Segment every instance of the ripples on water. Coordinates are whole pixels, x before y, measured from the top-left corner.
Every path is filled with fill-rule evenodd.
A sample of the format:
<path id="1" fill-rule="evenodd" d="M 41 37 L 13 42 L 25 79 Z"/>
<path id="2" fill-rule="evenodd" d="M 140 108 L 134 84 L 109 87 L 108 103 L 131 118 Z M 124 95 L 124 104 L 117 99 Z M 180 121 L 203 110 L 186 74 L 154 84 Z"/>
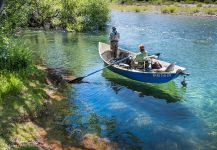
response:
<path id="1" fill-rule="evenodd" d="M 121 40 L 120 45 L 124 48 L 136 51 L 138 43 L 144 43 L 146 48 L 150 54 L 158 52 L 162 53 L 162 59 L 171 62 L 176 62 L 180 65 L 186 67 L 191 75 L 188 79 L 188 89 L 182 89 L 180 84 L 181 78 L 163 85 L 155 85 L 136 82 L 122 77 L 107 70 L 85 79 L 88 83 L 73 85 L 70 100 L 74 106 L 71 110 L 73 115 L 65 118 L 71 120 L 72 124 L 71 128 L 81 129 L 83 133 L 89 132 L 96 133 L 101 136 L 108 137 L 116 142 L 123 149 L 217 149 L 217 119 L 216 115 L 217 111 L 217 82 L 216 78 L 217 62 L 217 18 L 164 15 L 113 11 L 111 15 L 111 21 L 107 27 L 116 26 L 121 35 Z M 103 67 L 103 62 L 99 59 L 97 47 L 98 41 L 107 42 L 109 33 L 82 34 L 53 32 L 37 32 L 27 31 L 24 36 L 27 42 L 36 52 L 37 56 L 41 57 L 50 67 L 64 67 L 70 69 L 75 75 L 80 76 L 91 72 L 96 69 Z"/>

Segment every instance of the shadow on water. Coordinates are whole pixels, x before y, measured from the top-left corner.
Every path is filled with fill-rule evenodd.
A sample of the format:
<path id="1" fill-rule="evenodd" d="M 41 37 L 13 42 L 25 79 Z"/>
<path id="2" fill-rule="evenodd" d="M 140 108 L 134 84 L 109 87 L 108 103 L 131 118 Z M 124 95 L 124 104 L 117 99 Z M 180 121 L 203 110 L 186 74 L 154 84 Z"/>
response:
<path id="1" fill-rule="evenodd" d="M 164 99 L 169 103 L 173 103 L 179 101 L 181 101 L 183 98 L 183 94 L 185 91 L 185 89 L 177 87 L 177 86 L 174 81 L 172 81 L 168 83 L 159 85 L 157 84 L 153 84 L 143 83 L 129 79 L 128 79 L 110 71 L 110 70 L 107 69 L 103 71 L 102 76 L 106 79 L 111 82 L 111 88 L 117 93 L 120 91 L 123 86 L 133 91 L 138 93 L 140 97 L 148 96 L 152 96 L 159 99 Z"/>

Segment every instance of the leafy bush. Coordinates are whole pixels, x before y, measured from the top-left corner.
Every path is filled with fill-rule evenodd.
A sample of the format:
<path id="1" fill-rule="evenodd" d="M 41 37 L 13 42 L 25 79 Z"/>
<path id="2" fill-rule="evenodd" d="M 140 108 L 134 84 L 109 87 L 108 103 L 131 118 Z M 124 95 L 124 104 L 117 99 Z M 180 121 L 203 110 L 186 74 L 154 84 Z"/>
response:
<path id="1" fill-rule="evenodd" d="M 136 7 L 134 8 L 133 8 L 135 12 L 140 12 L 141 11 L 140 8 Z"/>
<path id="2" fill-rule="evenodd" d="M 199 12 L 199 9 L 196 7 L 191 7 L 189 10 L 190 13 L 195 13 Z"/>
<path id="3" fill-rule="evenodd" d="M 106 23 L 109 19 L 109 9 L 107 0 L 63 0 L 65 1 L 59 0 L 32 0 L 14 1 L 10 0 L 12 1 L 8 1 L 2 12 L 0 12 L 0 24 L 9 30 L 18 27 L 43 27 L 46 29 L 54 28 L 58 28 L 82 31 L 87 30 L 91 30 L 100 29 L 104 28 Z"/>
<path id="4" fill-rule="evenodd" d="M 205 0 L 203 1 L 207 4 L 212 4 L 214 2 L 211 0 Z"/>
<path id="5" fill-rule="evenodd" d="M 152 2 L 154 3 L 152 4 L 159 5 L 160 5 L 164 2 L 161 0 L 156 0 Z"/>
<path id="6" fill-rule="evenodd" d="M 98 29 L 102 29 L 105 27 L 105 23 L 109 20 L 109 13 L 108 2 L 105 0 L 78 0 L 80 1 L 76 1 L 76 7 L 74 13 L 75 11 L 75 18 L 74 29 L 79 31 L 94 30 Z"/>
<path id="7" fill-rule="evenodd" d="M 196 2 L 192 0 L 187 0 L 183 3 L 190 4 L 194 4 Z"/>
<path id="8" fill-rule="evenodd" d="M 177 9 L 177 7 L 172 5 L 173 6 L 162 6 L 161 8 L 161 12 L 164 13 L 174 13 Z"/>
<path id="9" fill-rule="evenodd" d="M 196 6 L 198 7 L 202 7 L 204 5 L 202 3 L 198 3 Z"/>
<path id="10" fill-rule="evenodd" d="M 24 69 L 28 67 L 28 66 L 32 64 L 32 57 L 30 50 L 26 48 L 25 47 L 21 41 L 14 40 L 8 39 L 10 38 L 0 36 L 0 69 L 2 70 L 4 69 L 13 71 L 16 70 Z"/>

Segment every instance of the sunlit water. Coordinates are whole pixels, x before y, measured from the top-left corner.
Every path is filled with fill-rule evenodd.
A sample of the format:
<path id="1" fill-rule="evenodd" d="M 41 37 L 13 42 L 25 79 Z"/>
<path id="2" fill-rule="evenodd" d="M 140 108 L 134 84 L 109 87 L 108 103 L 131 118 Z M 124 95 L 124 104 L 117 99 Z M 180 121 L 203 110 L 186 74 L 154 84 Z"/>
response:
<path id="1" fill-rule="evenodd" d="M 69 99 L 72 104 L 72 116 L 66 116 L 67 120 L 71 121 L 71 126 L 68 126 L 67 130 L 79 129 L 83 133 L 95 133 L 116 142 L 121 149 L 217 149 L 217 78 L 216 74 L 217 68 L 217 19 L 215 18 L 151 14 L 113 11 L 111 15 L 111 20 L 108 26 L 108 31 L 101 33 L 84 33 L 78 34 L 72 33 L 56 32 L 28 31 L 24 34 L 24 38 L 31 48 L 35 50 L 38 57 L 43 58 L 47 65 L 53 67 L 62 67 L 67 68 L 73 72 L 76 76 L 81 76 L 100 68 L 104 65 L 98 54 L 98 41 L 108 42 L 109 29 L 115 24 L 121 36 L 120 46 L 136 52 L 138 44 L 143 43 L 150 54 L 158 52 L 162 54 L 161 59 L 171 62 L 175 62 L 179 65 L 186 67 L 191 76 L 187 78 L 188 85 L 187 89 L 183 89 L 180 83 L 183 78 L 179 78 L 171 82 L 160 85 L 146 84 L 127 79 L 115 74 L 108 70 L 99 73 L 85 79 L 88 83 L 72 85 L 71 92 Z"/>

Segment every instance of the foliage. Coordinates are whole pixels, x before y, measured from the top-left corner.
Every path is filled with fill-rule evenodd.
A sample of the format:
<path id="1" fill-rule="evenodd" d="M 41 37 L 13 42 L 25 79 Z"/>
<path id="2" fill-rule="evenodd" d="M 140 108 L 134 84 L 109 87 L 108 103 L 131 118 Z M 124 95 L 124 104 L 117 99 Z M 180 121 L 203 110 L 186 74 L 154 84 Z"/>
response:
<path id="1" fill-rule="evenodd" d="M 202 7 L 204 5 L 202 3 L 198 3 L 196 6 L 198 7 Z"/>
<path id="2" fill-rule="evenodd" d="M 83 31 L 88 30 L 103 29 L 106 23 L 109 19 L 109 13 L 108 4 L 107 0 L 26 0 L 20 1 L 8 0 L 4 7 L 3 11 L 0 11 L 0 24 L 4 27 L 5 31 L 13 30 L 17 27 L 38 27 L 38 28 L 42 27 L 46 29 L 58 28 L 65 29 Z"/>
<path id="3" fill-rule="evenodd" d="M 131 4 L 135 3 L 144 2 L 154 4 L 160 5 L 161 4 L 171 5 L 172 4 L 175 2 L 179 2 L 187 4 L 192 4 L 196 2 L 209 3 L 215 3 L 217 0 L 163 0 L 165 1 L 159 0 L 113 0 L 113 2 L 116 2 L 120 4 Z"/>
<path id="4" fill-rule="evenodd" d="M 9 148 L 9 146 L 8 146 L 6 141 L 2 138 L 0 136 L 0 142 L 1 150 L 8 150 Z"/>
<path id="5" fill-rule="evenodd" d="M 54 26 L 59 24 L 59 20 L 58 18 L 60 14 L 62 9 L 61 0 L 36 0 L 32 1 L 30 9 L 28 13 L 29 17 L 29 25 L 34 27 L 41 26 L 46 28 L 50 28 L 50 26 Z"/>
<path id="6" fill-rule="evenodd" d="M 32 64 L 32 57 L 31 53 L 28 48 L 26 48 L 24 44 L 21 41 L 13 39 L 10 39 L 2 35 L 0 37 L 0 69 L 2 70 L 4 69 L 12 71 L 16 70 L 25 69 Z"/>
<path id="7" fill-rule="evenodd" d="M 191 7 L 189 10 L 190 13 L 198 13 L 199 11 L 198 7 Z"/>
<path id="8" fill-rule="evenodd" d="M 22 147 L 15 149 L 18 150 L 39 150 L 39 148 L 32 146 L 22 146 Z"/>
<path id="9" fill-rule="evenodd" d="M 74 26 L 76 30 L 81 31 L 88 30 L 103 29 L 105 24 L 109 19 L 109 15 L 108 17 L 109 12 L 108 3 L 104 0 L 80 0 L 76 2 L 75 17 L 75 22 Z"/>
<path id="10" fill-rule="evenodd" d="M 161 12 L 164 13 L 174 13 L 177 9 L 177 7 L 172 5 L 170 6 L 162 6 L 161 8 Z"/>
<path id="11" fill-rule="evenodd" d="M 139 8 L 135 7 L 134 10 L 136 12 L 140 12 L 141 10 Z"/>
<path id="12" fill-rule="evenodd" d="M 32 123 L 28 122 L 23 123 L 23 119 L 27 116 L 36 114 L 36 112 L 42 105 L 43 96 L 45 92 L 43 91 L 44 85 L 42 82 L 45 76 L 45 73 L 41 71 L 34 67 L 21 71 L 14 72 L 4 71 L 0 71 L 0 107 L 1 111 L 0 116 L 1 123 L 0 124 L 0 143 L 1 147 L 7 149 L 9 144 L 13 141 L 18 140 L 16 141 L 20 143 L 24 143 L 34 139 L 33 135 L 35 135 L 35 127 Z M 16 118 L 20 120 L 20 122 L 15 122 Z"/>
<path id="13" fill-rule="evenodd" d="M 10 32 L 18 26 L 18 27 L 22 27 L 26 26 L 26 22 L 28 21 L 28 17 L 29 5 L 30 1 L 28 0 L 17 1 L 11 0 L 6 0 L 5 3 L 4 7 L 2 11 L 0 11 L 0 23 L 2 28 L 0 29 L 7 32 L 11 31 Z"/>
<path id="14" fill-rule="evenodd" d="M 133 5 L 118 5 L 112 4 L 111 7 L 111 9 L 115 9 L 123 11 L 134 11 L 135 12 L 146 11 L 150 9 L 152 9 L 147 6 L 143 5 L 139 6 Z"/>
<path id="15" fill-rule="evenodd" d="M 206 8 L 204 9 L 205 13 L 213 15 L 211 14 L 213 14 L 217 13 L 217 8 Z"/>

